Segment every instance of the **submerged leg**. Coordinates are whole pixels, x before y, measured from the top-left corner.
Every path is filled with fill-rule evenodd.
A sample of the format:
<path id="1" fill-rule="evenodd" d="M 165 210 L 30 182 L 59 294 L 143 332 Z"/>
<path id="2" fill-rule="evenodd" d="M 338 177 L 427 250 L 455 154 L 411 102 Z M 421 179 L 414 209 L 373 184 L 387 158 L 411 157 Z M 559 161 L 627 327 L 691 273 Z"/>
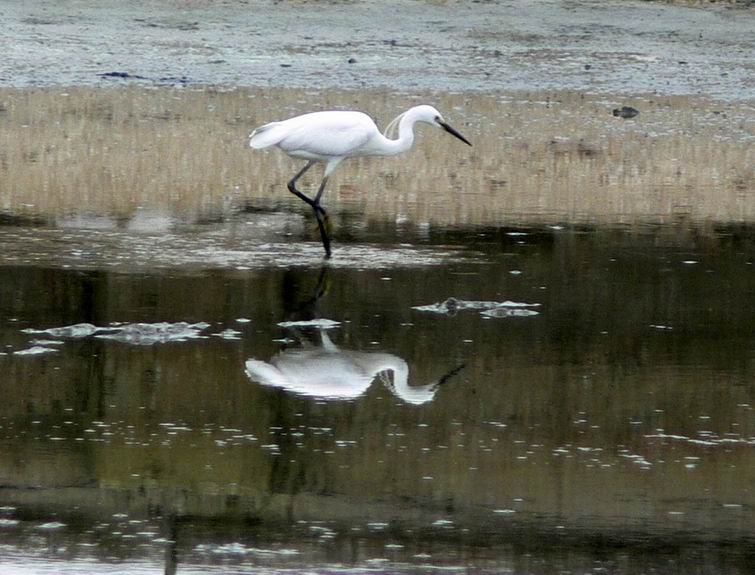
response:
<path id="1" fill-rule="evenodd" d="M 327 221 L 327 213 L 319 206 L 317 207 L 313 207 L 317 221 L 322 243 L 325 250 L 325 258 L 328 259 L 331 257 L 330 240 L 326 227 L 325 221 Z M 322 211 L 322 214 L 319 212 Z"/>
<path id="2" fill-rule="evenodd" d="M 325 176 L 321 183 L 312 205 L 317 220 L 322 242 L 326 253 L 326 259 L 331 258 L 330 240 L 328 232 L 329 222 L 329 218 L 327 212 L 320 204 L 320 200 L 322 196 L 329 177 Z"/>

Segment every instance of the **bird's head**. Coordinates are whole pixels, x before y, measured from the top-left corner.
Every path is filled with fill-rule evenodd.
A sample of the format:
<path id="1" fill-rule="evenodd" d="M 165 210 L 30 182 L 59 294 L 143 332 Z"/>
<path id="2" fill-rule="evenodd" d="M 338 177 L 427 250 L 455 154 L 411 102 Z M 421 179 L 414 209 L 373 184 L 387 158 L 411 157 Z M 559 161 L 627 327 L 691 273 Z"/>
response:
<path id="1" fill-rule="evenodd" d="M 466 138 L 455 129 L 447 123 L 446 123 L 438 110 L 432 106 L 428 105 L 421 105 L 414 108 L 416 115 L 418 121 L 430 124 L 440 128 L 454 136 L 470 146 L 472 145 Z"/>

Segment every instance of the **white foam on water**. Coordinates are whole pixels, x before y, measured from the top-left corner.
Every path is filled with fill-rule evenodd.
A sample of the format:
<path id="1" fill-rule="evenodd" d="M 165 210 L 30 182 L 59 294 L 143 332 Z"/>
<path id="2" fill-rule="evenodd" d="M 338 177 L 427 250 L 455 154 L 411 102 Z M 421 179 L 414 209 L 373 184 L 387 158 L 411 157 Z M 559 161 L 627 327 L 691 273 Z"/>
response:
<path id="1" fill-rule="evenodd" d="M 28 348 L 19 350 L 13 352 L 14 355 L 37 355 L 49 353 L 53 352 L 57 352 L 58 350 L 54 348 L 43 346 L 37 346 L 39 345 Z"/>
<path id="2" fill-rule="evenodd" d="M 484 301 L 459 299 L 454 297 L 450 297 L 442 302 L 419 306 L 413 306 L 412 309 L 419 311 L 447 315 L 453 315 L 459 311 L 470 310 L 481 310 L 483 314 L 492 317 L 504 317 L 519 316 L 538 315 L 538 312 L 531 311 L 528 313 L 515 313 L 511 310 L 519 310 L 526 311 L 526 308 L 538 307 L 542 304 L 536 303 L 518 302 L 509 300 L 501 301 Z"/>
<path id="3" fill-rule="evenodd" d="M 59 340 L 35 339 L 30 342 L 32 345 L 39 346 L 53 346 L 64 345 L 65 341 Z"/>
<path id="4" fill-rule="evenodd" d="M 539 312 L 531 309 L 523 309 L 500 307 L 480 312 L 482 316 L 495 318 L 518 317 L 526 317 L 539 315 Z"/>
<path id="5" fill-rule="evenodd" d="M 697 445 L 709 446 L 732 445 L 755 445 L 755 438 L 734 438 L 726 437 L 724 438 L 706 435 L 706 439 L 697 439 L 681 435 L 667 434 L 661 433 L 643 435 L 648 439 L 666 439 L 686 442 Z"/>
<path id="6" fill-rule="evenodd" d="M 44 530 L 54 530 L 59 529 L 66 526 L 66 524 L 60 522 L 54 521 L 42 524 L 38 526 L 37 525 L 37 529 Z"/>
<path id="7" fill-rule="evenodd" d="M 315 327 L 323 329 L 331 329 L 339 326 L 340 322 L 328 319 L 312 319 L 314 320 L 291 321 L 281 322 L 276 325 L 286 328 L 297 327 Z"/>
<path id="8" fill-rule="evenodd" d="M 220 332 L 211 334 L 212 336 L 230 340 L 238 340 L 242 338 L 240 338 L 241 332 L 229 328 Z"/>
<path id="9" fill-rule="evenodd" d="M 32 334 L 44 334 L 59 338 L 77 338 L 88 337 L 103 330 L 104 328 L 99 328 L 90 323 L 80 323 L 74 325 L 45 329 L 39 329 L 29 328 L 21 330 L 23 333 Z"/>
<path id="10" fill-rule="evenodd" d="M 152 345 L 158 343 L 181 342 L 202 337 L 201 332 L 210 326 L 203 322 L 192 324 L 185 322 L 170 323 L 166 322 L 158 323 L 142 323 L 126 324 L 119 326 L 114 333 L 99 334 L 94 337 L 113 340 L 134 345 Z"/>
<path id="11" fill-rule="evenodd" d="M 0 528 L 3 527 L 12 527 L 17 525 L 21 522 L 20 521 L 16 519 L 0 519 Z"/>
<path id="12" fill-rule="evenodd" d="M 211 326 L 203 322 L 196 323 L 178 322 L 174 323 L 164 322 L 157 323 L 129 323 L 100 327 L 87 323 L 82 323 L 66 326 L 44 329 L 29 328 L 22 330 L 23 333 L 32 334 L 45 334 L 55 337 L 73 339 L 78 339 L 93 336 L 99 338 L 112 340 L 135 345 L 152 345 L 157 343 L 180 342 L 203 337 L 201 332 Z M 38 346 L 25 350 L 20 350 L 28 354 L 52 352 L 57 350 L 47 346 Z"/>
<path id="13" fill-rule="evenodd" d="M 239 542 L 234 542 L 223 544 L 200 544 L 195 546 L 194 551 L 202 553 L 211 553 L 215 555 L 247 555 L 249 554 L 261 556 L 290 556 L 299 554 L 298 550 L 289 548 L 279 549 L 270 549 L 251 547 Z"/>
<path id="14" fill-rule="evenodd" d="M 369 522 L 371 523 L 367 523 L 367 527 L 372 530 L 382 530 L 386 529 L 389 525 L 388 523 L 380 522 Z"/>

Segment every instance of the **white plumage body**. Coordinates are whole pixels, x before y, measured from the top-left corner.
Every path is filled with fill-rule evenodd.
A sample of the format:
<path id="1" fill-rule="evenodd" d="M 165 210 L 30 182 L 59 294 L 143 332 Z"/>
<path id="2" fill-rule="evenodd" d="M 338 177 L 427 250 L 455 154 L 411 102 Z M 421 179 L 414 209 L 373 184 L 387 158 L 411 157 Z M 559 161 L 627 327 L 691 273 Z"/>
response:
<path id="1" fill-rule="evenodd" d="M 255 130 L 250 137 L 250 147 L 260 149 L 276 145 L 290 156 L 307 160 L 326 161 L 339 157 L 343 158 L 370 154 L 368 145 L 371 140 L 382 136 L 377 127 L 370 117 L 362 112 L 352 111 L 335 112 L 327 111 L 304 114 L 284 121 L 269 123 Z"/>

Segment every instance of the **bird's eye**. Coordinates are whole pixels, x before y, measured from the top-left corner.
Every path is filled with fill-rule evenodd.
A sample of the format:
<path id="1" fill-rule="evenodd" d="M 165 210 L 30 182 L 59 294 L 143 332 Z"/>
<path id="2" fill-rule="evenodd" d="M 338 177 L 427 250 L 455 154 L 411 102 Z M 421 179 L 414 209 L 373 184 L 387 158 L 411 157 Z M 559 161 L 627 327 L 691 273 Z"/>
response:
<path id="1" fill-rule="evenodd" d="M 439 116 L 435 116 L 434 120 L 437 122 L 440 122 L 441 121 L 441 117 Z"/>

